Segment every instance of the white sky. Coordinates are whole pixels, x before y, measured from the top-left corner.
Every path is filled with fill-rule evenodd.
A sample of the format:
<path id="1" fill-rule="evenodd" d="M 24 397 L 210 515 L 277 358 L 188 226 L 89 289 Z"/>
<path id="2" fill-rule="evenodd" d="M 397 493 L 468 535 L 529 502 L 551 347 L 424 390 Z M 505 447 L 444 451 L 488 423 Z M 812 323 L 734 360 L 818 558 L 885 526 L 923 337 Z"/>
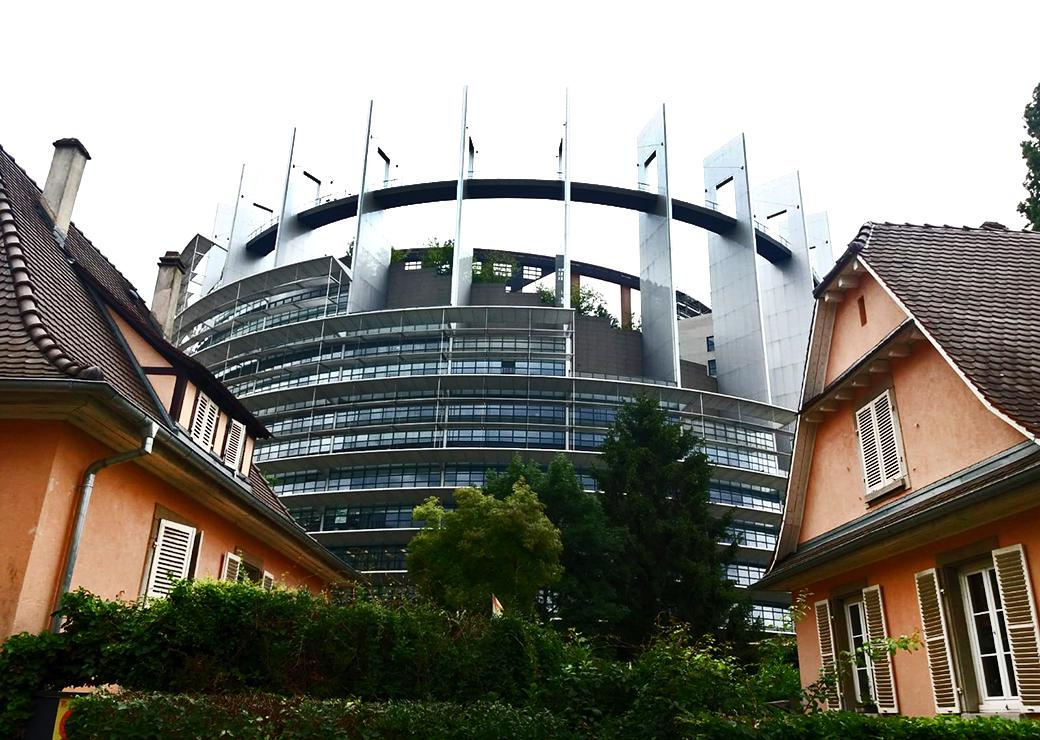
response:
<path id="1" fill-rule="evenodd" d="M 800 169 L 806 210 L 828 211 L 836 255 L 867 219 L 976 225 L 992 219 L 1020 229 L 1022 111 L 1040 77 L 1036 41 L 1040 3 L 871 2 L 656 3 L 646 2 L 403 3 L 385 0 L 375 3 L 177 3 L 173 4 L 11 3 L 3 9 L 3 72 L 0 76 L 0 142 L 42 185 L 56 138 L 78 136 L 92 153 L 73 219 L 146 296 L 152 293 L 157 256 L 211 230 L 216 204 L 233 200 L 241 164 L 246 161 L 254 198 L 277 208 L 292 126 L 298 127 L 298 162 L 342 191 L 356 191 L 367 101 L 375 97 L 375 131 L 406 182 L 455 177 L 462 84 L 470 85 L 470 132 L 480 150 L 476 176 L 554 177 L 565 87 L 571 92 L 572 179 L 634 187 L 635 136 L 661 102 L 667 105 L 671 191 L 674 197 L 703 202 L 702 158 L 736 134 L 746 133 L 752 185 Z M 555 253 L 562 218 L 559 204 L 468 202 L 465 237 L 480 247 Z M 578 205 L 574 214 L 575 258 L 637 272 L 637 216 L 627 212 Z M 419 245 L 427 237 L 452 237 L 454 207 L 426 206 L 394 214 L 387 227 L 396 247 Z M 677 287 L 709 302 L 703 237 L 689 226 L 675 225 Z"/>

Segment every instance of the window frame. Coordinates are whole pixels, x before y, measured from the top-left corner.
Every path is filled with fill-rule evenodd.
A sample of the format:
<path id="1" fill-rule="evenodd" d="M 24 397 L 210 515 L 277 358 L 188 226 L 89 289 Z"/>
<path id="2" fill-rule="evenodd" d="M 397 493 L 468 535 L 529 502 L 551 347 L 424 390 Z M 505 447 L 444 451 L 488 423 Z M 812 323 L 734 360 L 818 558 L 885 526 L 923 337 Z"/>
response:
<path id="1" fill-rule="evenodd" d="M 973 669 L 979 712 L 990 712 L 1021 711 L 1023 707 L 1009 639 L 1009 633 L 1003 598 L 1000 591 L 994 562 L 991 557 L 988 561 L 978 562 L 958 569 L 957 576 L 960 593 L 960 613 L 967 635 L 968 660 L 964 661 Z M 1002 688 L 1010 689 L 1008 667 L 1010 662 L 1010 676 L 1014 682 L 1016 693 L 997 697 L 987 697 L 986 692 L 986 675 L 982 660 L 981 650 L 968 579 L 976 574 L 983 574 L 983 581 L 987 604 L 987 613 L 993 625 L 998 617 L 1003 624 L 1003 630 L 993 629 L 994 643 L 1002 660 L 997 660 Z M 1000 602 L 999 617 L 996 613 L 996 603 L 993 598 L 994 594 Z M 994 583 L 998 583 L 994 593 Z"/>
<path id="2" fill-rule="evenodd" d="M 860 622 L 860 632 L 858 636 L 862 645 L 869 643 L 866 609 L 862 592 L 852 595 L 841 600 L 842 614 L 844 621 L 845 640 L 853 659 L 849 666 L 851 691 L 848 698 L 856 701 L 857 706 L 868 707 L 877 707 L 877 690 L 874 684 L 874 668 L 869 652 L 857 653 L 856 637 L 853 632 L 853 627 L 851 610 L 855 608 Z M 861 681 L 860 671 L 865 671 L 866 687 L 865 697 Z M 858 663 L 862 659 L 862 664 Z"/>

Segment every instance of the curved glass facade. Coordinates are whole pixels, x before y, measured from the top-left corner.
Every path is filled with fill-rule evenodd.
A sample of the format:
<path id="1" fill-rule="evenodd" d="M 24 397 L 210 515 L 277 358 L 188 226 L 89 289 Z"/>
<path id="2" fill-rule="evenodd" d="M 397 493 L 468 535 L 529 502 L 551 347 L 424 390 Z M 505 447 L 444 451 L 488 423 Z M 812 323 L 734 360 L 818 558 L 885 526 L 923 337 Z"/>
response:
<path id="1" fill-rule="evenodd" d="M 597 344 L 579 369 L 576 360 L 585 324 L 572 310 L 541 305 L 533 294 L 500 291 L 493 297 L 506 305 L 423 306 L 350 314 L 346 312 L 347 277 L 338 260 L 324 258 L 264 272 L 214 290 L 179 313 L 176 341 L 218 375 L 268 427 L 275 437 L 258 443 L 254 458 L 300 525 L 344 560 L 377 579 L 402 577 L 408 541 L 420 525 L 412 519 L 411 508 L 432 494 L 450 504 L 453 488 L 482 484 L 487 471 L 504 468 L 515 455 L 545 463 L 561 452 L 569 454 L 589 490 L 598 450 L 619 406 L 641 392 L 656 396 L 675 422 L 686 425 L 705 441 L 703 449 L 715 465 L 709 496 L 719 511 L 731 515 L 730 541 L 737 545 L 737 560 L 728 572 L 738 585 L 750 586 L 768 563 L 777 538 L 791 449 L 794 415 L 790 411 L 694 388 L 683 388 L 644 380 L 612 359 L 640 340 L 638 333 L 591 325 Z M 756 594 L 762 614 L 782 605 L 782 599 Z M 402 265 L 404 280 L 427 271 Z"/>

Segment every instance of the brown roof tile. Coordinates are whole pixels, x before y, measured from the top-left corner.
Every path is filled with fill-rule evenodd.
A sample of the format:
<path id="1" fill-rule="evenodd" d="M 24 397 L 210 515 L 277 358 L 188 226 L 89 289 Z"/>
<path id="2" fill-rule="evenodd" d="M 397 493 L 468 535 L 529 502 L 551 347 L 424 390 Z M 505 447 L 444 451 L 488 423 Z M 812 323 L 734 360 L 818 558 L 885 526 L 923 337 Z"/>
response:
<path id="1" fill-rule="evenodd" d="M 251 429 L 251 433 L 264 435 L 267 431 L 208 370 L 176 349 L 164 338 L 158 324 L 133 286 L 73 224 L 61 246 L 40 206 L 41 189 L 0 146 L 0 377 L 40 379 L 71 377 L 105 380 L 126 398 L 161 423 L 166 423 L 127 352 L 116 338 L 96 294 L 133 324 L 160 352 L 186 367 L 194 379 Z M 293 520 L 254 466 L 249 485 L 253 496 L 284 518 Z"/>
<path id="2" fill-rule="evenodd" d="M 1040 433 L 1040 233 L 1009 230 L 988 225 L 982 228 L 881 223 L 867 223 L 850 247 L 884 282 L 989 403 L 1036 436 Z"/>

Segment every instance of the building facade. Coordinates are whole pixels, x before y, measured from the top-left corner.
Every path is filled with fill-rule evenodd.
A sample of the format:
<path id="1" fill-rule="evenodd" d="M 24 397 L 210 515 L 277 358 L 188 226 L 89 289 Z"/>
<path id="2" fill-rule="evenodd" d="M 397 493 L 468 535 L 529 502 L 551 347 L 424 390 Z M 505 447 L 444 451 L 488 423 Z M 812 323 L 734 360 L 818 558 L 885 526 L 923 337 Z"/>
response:
<path id="1" fill-rule="evenodd" d="M 1040 426 L 1040 336 L 1035 285 L 1040 273 L 1040 233 L 1011 231 L 992 223 L 977 229 L 868 223 L 819 288 L 785 514 L 776 559 L 763 585 L 804 593 L 810 610 L 796 628 L 803 684 L 814 683 L 822 673 L 835 677 L 827 702 L 830 707 L 924 716 L 939 713 L 1040 713 L 1040 650 L 1036 595 L 1040 586 L 1040 448 L 1036 442 Z M 902 635 L 920 637 L 919 650 L 856 655 L 865 642 Z"/>
<path id="2" fill-rule="evenodd" d="M 220 237 L 192 239 L 176 266 L 161 269 L 157 294 L 167 310 L 156 308 L 178 347 L 212 370 L 275 435 L 257 446 L 257 460 L 283 502 L 316 539 L 369 576 L 391 580 L 404 575 L 407 543 L 417 529 L 410 510 L 430 494 L 449 502 L 455 487 L 482 484 L 487 470 L 504 467 L 516 455 L 543 463 L 560 453 L 569 455 L 590 490 L 597 451 L 621 403 L 647 392 L 705 440 L 705 450 L 716 465 L 711 496 L 719 511 L 732 512 L 739 556 L 730 576 L 747 587 L 762 575 L 775 545 L 790 455 L 792 422 L 810 324 L 813 277 L 808 236 L 797 173 L 754 190 L 749 185 L 743 136 L 705 158 L 705 205 L 674 199 L 669 192 L 667 142 L 663 107 L 637 137 L 638 179 L 633 189 L 570 181 L 566 118 L 555 179 L 481 179 L 463 105 L 458 180 L 405 184 L 389 180 L 391 161 L 385 145 L 366 151 L 357 194 L 326 193 L 317 168 L 290 155 L 281 208 L 251 207 L 249 193 L 239 192 L 233 220 Z M 468 202 L 491 198 L 555 200 L 561 207 L 561 239 L 541 254 L 495 252 L 461 240 Z M 639 219 L 639 275 L 572 259 L 568 215 L 574 202 L 629 210 Z M 388 212 L 420 204 L 455 201 L 455 239 L 428 249 L 393 250 L 381 225 Z M 708 231 L 712 309 L 674 289 L 671 230 L 683 226 Z M 573 297 L 590 278 L 619 291 L 620 315 L 613 321 L 571 309 Z M 785 616 L 784 595 L 756 594 L 759 616 L 776 628 Z M 710 357 L 681 340 L 680 322 L 686 321 Z M 638 291 L 641 309 L 638 331 L 633 329 L 633 291 Z M 718 203 L 725 192 L 736 198 L 730 213 Z"/>
<path id="3" fill-rule="evenodd" d="M 280 584 L 317 590 L 358 581 L 357 573 L 318 546 L 290 517 L 252 460 L 256 439 L 268 436 L 267 430 L 208 370 L 171 346 L 136 291 L 71 222 L 72 208 L 87 159 L 86 148 L 73 138 L 57 141 L 50 173 L 42 192 L 6 152 L 0 149 L 0 469 L 6 492 L 0 527 L 0 638 L 22 631 L 36 632 L 61 626 L 51 616 L 65 592 L 81 587 L 107 599 L 162 598 L 177 579 L 202 577 L 251 580 L 269 587 Z"/>

